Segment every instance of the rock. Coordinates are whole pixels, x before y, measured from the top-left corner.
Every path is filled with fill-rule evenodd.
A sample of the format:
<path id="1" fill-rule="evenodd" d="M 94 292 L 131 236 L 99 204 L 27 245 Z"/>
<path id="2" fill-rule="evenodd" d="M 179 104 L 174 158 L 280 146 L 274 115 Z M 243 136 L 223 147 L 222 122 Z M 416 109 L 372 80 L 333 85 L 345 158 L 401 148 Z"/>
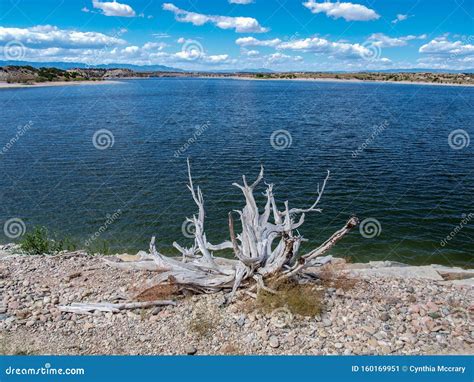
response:
<path id="1" fill-rule="evenodd" d="M 341 349 L 344 345 L 342 343 L 338 342 L 334 344 L 334 347 L 337 349 Z"/>
<path id="2" fill-rule="evenodd" d="M 407 292 L 410 293 L 414 293 L 415 291 L 413 287 L 412 286 L 408 286 L 406 289 Z"/>
<path id="3" fill-rule="evenodd" d="M 322 321 L 322 323 L 324 327 L 328 327 L 332 326 L 332 321 L 329 319 L 328 318 L 324 318 Z"/>
<path id="4" fill-rule="evenodd" d="M 151 315 L 156 315 L 160 313 L 163 309 L 163 307 L 161 307 L 157 306 L 159 307 L 155 307 L 151 310 L 150 314 L 151 312 Z"/>
<path id="5" fill-rule="evenodd" d="M 236 321 L 239 326 L 241 327 L 245 325 L 246 320 L 246 316 L 247 315 L 243 314 L 241 315 L 240 315 Z"/>
<path id="6" fill-rule="evenodd" d="M 269 345 L 273 348 L 278 348 L 280 345 L 280 343 L 277 337 L 275 336 L 271 336 L 269 340 Z"/>
<path id="7" fill-rule="evenodd" d="M 408 312 L 411 313 L 419 313 L 420 311 L 420 307 L 417 305 L 412 305 L 408 308 Z"/>
<path id="8" fill-rule="evenodd" d="M 193 355 L 197 353 L 197 348 L 192 345 L 188 345 L 187 347 L 186 345 L 185 351 L 187 355 Z"/>
<path id="9" fill-rule="evenodd" d="M 24 287 L 28 287 L 30 284 L 29 280 L 24 280 L 22 284 Z"/>
<path id="10" fill-rule="evenodd" d="M 385 313 L 382 313 L 380 316 L 380 320 L 385 322 L 389 320 L 390 318 L 389 314 Z"/>

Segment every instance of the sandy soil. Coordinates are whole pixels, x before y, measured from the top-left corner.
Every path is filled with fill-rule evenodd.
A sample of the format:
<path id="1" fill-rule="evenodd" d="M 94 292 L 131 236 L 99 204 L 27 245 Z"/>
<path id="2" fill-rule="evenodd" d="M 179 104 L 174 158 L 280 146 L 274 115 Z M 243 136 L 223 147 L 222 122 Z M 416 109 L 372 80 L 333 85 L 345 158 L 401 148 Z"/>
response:
<path id="1" fill-rule="evenodd" d="M 30 84 L 10 83 L 0 81 L 0 89 L 23 88 L 49 87 L 63 86 L 84 85 L 99 85 L 116 84 L 121 83 L 118 81 L 104 80 L 106 81 L 76 81 L 74 82 L 66 81 L 46 82 Z"/>

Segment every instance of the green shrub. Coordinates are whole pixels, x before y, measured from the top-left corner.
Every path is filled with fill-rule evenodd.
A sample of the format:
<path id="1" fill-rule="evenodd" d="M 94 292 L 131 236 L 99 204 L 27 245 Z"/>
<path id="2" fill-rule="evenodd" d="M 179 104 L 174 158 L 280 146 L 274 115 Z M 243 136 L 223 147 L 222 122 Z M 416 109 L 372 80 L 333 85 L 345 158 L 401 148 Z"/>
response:
<path id="1" fill-rule="evenodd" d="M 45 254 L 53 254 L 65 250 L 71 251 L 76 249 L 76 244 L 71 239 L 67 237 L 59 239 L 54 235 L 51 237 L 46 227 L 35 226 L 32 232 L 27 232 L 20 243 L 21 249 L 28 254 L 34 255 Z"/>

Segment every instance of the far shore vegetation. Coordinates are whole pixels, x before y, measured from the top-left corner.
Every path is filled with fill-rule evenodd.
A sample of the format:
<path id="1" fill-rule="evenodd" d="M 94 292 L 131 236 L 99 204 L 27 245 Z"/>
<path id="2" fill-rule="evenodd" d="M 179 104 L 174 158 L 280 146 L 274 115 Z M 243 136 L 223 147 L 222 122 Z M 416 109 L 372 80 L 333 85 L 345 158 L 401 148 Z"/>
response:
<path id="1" fill-rule="evenodd" d="M 408 82 L 441 84 L 474 85 L 474 73 L 423 72 L 355 72 L 351 73 L 345 72 L 221 72 L 217 73 L 209 72 L 196 72 L 148 71 L 134 71 L 130 69 L 118 68 L 107 69 L 101 68 L 75 68 L 66 70 L 50 67 L 44 67 L 36 68 L 32 66 L 2 66 L 0 70 L 0 81 L 11 83 L 31 84 L 49 82 L 92 81 L 98 81 L 110 79 L 129 78 L 179 77 L 220 78 L 233 78 L 269 80 L 339 80 L 393 82 L 399 82 L 404 83 Z"/>

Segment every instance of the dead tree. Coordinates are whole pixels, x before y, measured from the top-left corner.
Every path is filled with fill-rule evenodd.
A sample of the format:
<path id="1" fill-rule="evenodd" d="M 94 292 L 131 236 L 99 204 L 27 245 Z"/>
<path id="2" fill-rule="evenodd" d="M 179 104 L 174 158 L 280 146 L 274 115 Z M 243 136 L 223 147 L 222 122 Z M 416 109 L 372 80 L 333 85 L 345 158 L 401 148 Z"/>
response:
<path id="1" fill-rule="evenodd" d="M 255 181 L 249 185 L 244 175 L 241 184 L 233 183 L 244 193 L 245 205 L 243 209 L 228 213 L 228 223 L 230 240 L 217 245 L 211 244 L 207 239 L 205 231 L 205 214 L 203 194 L 199 186 L 195 187 L 192 179 L 190 165 L 188 160 L 189 189 L 199 212 L 187 220 L 194 225 L 194 243 L 189 249 L 174 242 L 173 246 L 182 254 L 181 258 L 165 256 L 157 251 L 155 244 L 155 237 L 152 237 L 148 254 L 141 254 L 139 261 L 123 263 L 105 260 L 109 265 L 124 269 L 145 269 L 157 271 L 157 275 L 152 278 L 144 288 L 148 289 L 172 283 L 181 289 L 200 293 L 214 293 L 220 291 L 228 291 L 228 301 L 231 301 L 239 287 L 254 285 L 258 288 L 269 289 L 265 285 L 265 280 L 271 277 L 278 279 L 292 278 L 299 281 L 308 277 L 306 272 L 309 267 L 319 266 L 330 261 L 331 256 L 322 256 L 359 222 L 356 217 L 351 217 L 344 226 L 318 247 L 304 254 L 299 253 L 300 245 L 304 239 L 297 230 L 305 222 L 305 214 L 313 212 L 322 212 L 318 206 L 329 178 L 329 170 L 320 189 L 318 184 L 316 201 L 308 208 L 290 208 L 287 200 L 284 204 L 284 209 L 280 211 L 275 200 L 272 184 L 268 184 L 265 193 L 266 201 L 261 212 L 258 207 L 254 195 L 255 189 L 263 179 L 264 171 L 263 166 Z M 228 248 L 233 251 L 235 259 L 231 259 L 215 256 L 214 253 Z M 241 232 L 236 235 L 234 227 L 234 212 L 241 222 Z"/>

